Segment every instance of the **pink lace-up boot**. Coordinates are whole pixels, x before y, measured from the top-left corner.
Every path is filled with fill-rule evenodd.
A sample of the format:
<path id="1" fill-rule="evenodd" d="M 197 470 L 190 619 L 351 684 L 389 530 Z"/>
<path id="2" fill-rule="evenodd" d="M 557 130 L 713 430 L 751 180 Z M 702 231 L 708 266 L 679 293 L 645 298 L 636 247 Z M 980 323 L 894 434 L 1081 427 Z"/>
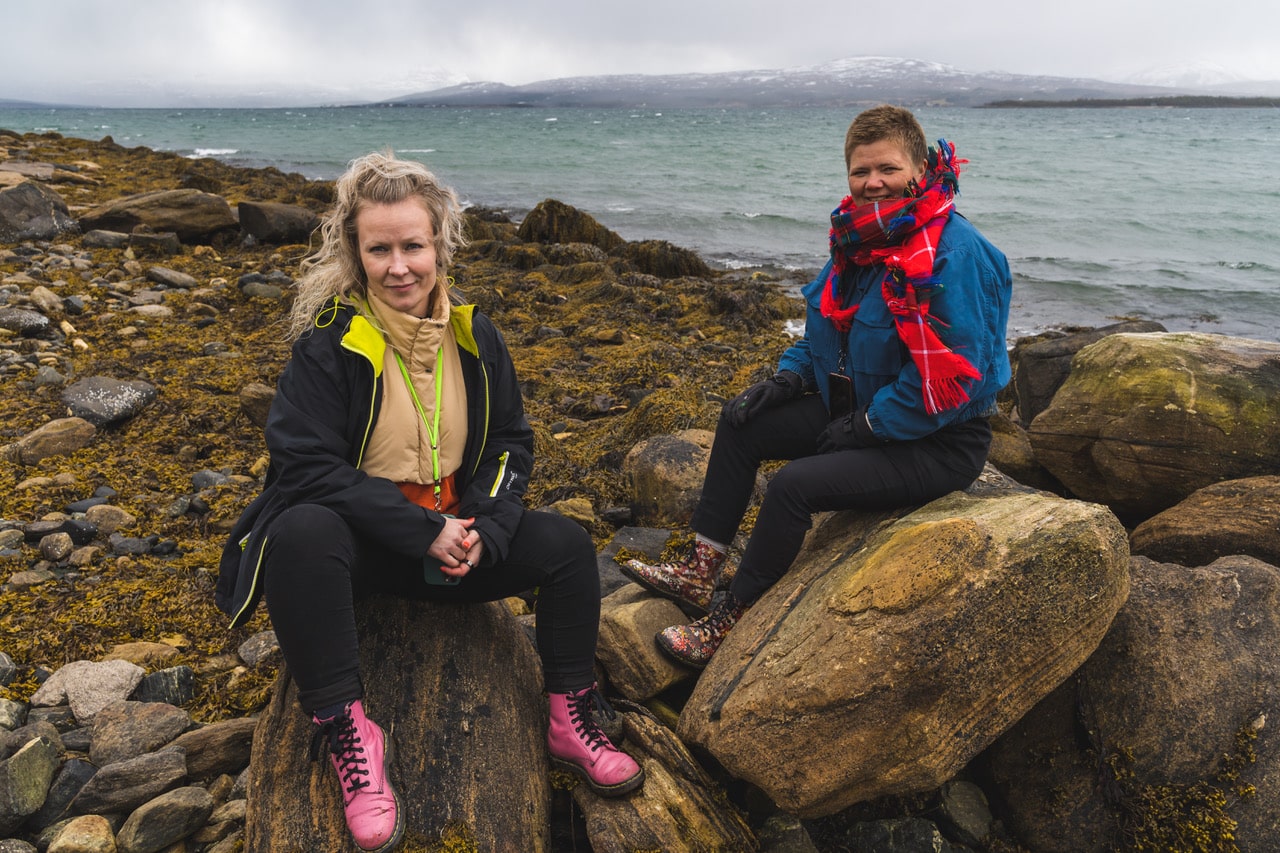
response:
<path id="1" fill-rule="evenodd" d="M 547 736 L 548 749 L 556 768 L 578 775 L 596 794 L 605 797 L 620 796 L 638 788 L 644 780 L 644 771 L 630 756 L 616 748 L 596 723 L 592 715 L 593 706 L 611 719 L 614 714 L 612 708 L 594 686 L 574 693 L 550 693 L 550 723 Z"/>
<path id="2" fill-rule="evenodd" d="M 326 741 L 332 765 L 337 773 L 342 790 L 346 823 L 356 844 L 363 850 L 378 853 L 389 850 L 400 841 L 404 828 L 403 806 L 388 780 L 387 771 L 392 759 L 390 741 L 381 728 L 366 717 L 360 699 L 347 704 L 343 712 L 329 719 L 312 718 L 320 727 L 313 737 L 311 748 L 311 760 L 317 760 Z"/>
<path id="3" fill-rule="evenodd" d="M 656 564 L 649 564 L 637 559 L 630 560 L 619 568 L 624 574 L 648 590 L 663 597 L 688 604 L 704 612 L 709 608 L 715 587 L 717 573 L 725 561 L 726 555 L 705 542 L 697 541 L 689 555 L 679 561 Z"/>

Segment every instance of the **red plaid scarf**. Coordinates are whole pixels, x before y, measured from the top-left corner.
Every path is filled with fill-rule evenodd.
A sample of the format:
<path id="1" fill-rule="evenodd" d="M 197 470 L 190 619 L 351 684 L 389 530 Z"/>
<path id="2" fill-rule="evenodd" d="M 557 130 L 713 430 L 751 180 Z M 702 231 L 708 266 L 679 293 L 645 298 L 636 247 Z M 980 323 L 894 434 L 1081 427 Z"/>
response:
<path id="1" fill-rule="evenodd" d="M 959 164 L 967 161 L 955 159 L 953 144 L 940 139 L 937 149 L 930 148 L 924 188 L 911 197 L 855 206 L 847 196 L 831 216 L 830 242 L 833 261 L 831 275 L 821 295 L 820 312 L 843 334 L 848 334 L 858 306 L 841 307 L 840 280 L 849 263 L 859 266 L 883 263 L 887 271 L 880 291 L 895 320 L 897 332 L 922 376 L 922 394 L 926 411 L 931 414 L 959 407 L 969 399 L 964 383 L 983 376 L 966 358 L 946 347 L 932 327 L 939 321 L 928 313 L 931 294 L 941 286 L 932 276 L 938 242 L 954 205 Z"/>

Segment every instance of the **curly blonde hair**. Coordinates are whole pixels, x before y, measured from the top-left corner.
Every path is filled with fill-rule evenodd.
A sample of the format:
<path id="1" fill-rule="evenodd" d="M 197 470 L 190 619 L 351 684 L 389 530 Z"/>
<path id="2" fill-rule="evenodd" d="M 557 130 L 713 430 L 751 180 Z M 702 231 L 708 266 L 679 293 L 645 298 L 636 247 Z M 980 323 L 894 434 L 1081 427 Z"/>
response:
<path id="1" fill-rule="evenodd" d="M 367 278 L 360 261 L 355 217 L 369 205 L 394 204 L 413 197 L 421 200 L 430 216 L 433 227 L 438 281 L 446 281 L 448 268 L 455 251 L 465 244 L 461 206 L 454 190 L 440 183 L 433 173 L 419 162 L 399 159 L 388 152 L 367 154 L 352 161 L 343 175 L 336 181 L 336 202 L 323 219 L 319 231 L 321 238 L 320 248 L 300 263 L 301 273 L 288 321 L 289 339 L 297 339 L 310 329 L 318 312 L 335 297 L 345 297 L 353 293 L 361 297 L 367 295 Z"/>

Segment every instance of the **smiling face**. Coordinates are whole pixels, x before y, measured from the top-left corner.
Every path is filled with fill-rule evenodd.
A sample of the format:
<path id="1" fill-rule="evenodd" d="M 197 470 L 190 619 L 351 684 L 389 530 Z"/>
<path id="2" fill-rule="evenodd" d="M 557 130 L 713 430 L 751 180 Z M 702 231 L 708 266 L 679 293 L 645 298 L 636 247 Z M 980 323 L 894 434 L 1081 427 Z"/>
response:
<path id="1" fill-rule="evenodd" d="M 437 279 L 435 232 L 431 216 L 423 202 L 411 197 L 395 203 L 366 205 L 355 216 L 356 238 L 360 261 L 365 273 L 369 290 L 383 302 L 404 313 L 421 318 L 428 316 Z"/>
<path id="2" fill-rule="evenodd" d="M 926 167 L 926 162 L 913 162 L 902 146 L 889 139 L 882 139 L 877 141 L 856 146 L 850 152 L 848 166 L 848 184 L 853 203 L 858 206 L 884 200 L 903 198 L 913 182 L 922 182 Z"/>

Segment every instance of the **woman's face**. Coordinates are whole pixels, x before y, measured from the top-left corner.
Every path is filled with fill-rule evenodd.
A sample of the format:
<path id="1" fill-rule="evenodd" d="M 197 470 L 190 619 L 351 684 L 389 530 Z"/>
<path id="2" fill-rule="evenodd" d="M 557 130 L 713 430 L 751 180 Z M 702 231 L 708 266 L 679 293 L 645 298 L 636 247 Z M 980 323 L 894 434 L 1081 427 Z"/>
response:
<path id="1" fill-rule="evenodd" d="M 906 152 L 894 141 L 884 139 L 874 142 L 857 146 L 851 152 L 848 165 L 848 181 L 850 194 L 855 205 L 861 205 L 883 200 L 903 198 L 912 181 L 922 182 L 926 166 L 925 162 L 912 163 Z"/>
<path id="2" fill-rule="evenodd" d="M 363 207 L 357 214 L 355 220 L 359 259 L 366 275 L 370 292 L 382 301 L 399 311 L 421 318 L 428 316 L 437 276 L 434 227 L 431 216 L 423 202 L 416 198 L 409 198 L 392 204 L 376 204 Z"/>

